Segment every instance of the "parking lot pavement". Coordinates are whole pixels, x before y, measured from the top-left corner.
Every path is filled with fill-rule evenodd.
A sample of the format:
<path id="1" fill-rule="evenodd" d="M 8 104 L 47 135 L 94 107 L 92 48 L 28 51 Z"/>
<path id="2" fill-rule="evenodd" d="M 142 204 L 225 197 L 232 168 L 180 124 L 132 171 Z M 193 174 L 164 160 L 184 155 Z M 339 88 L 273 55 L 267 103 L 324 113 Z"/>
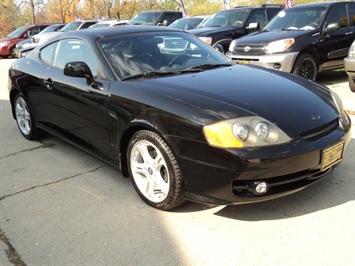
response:
<path id="1" fill-rule="evenodd" d="M 287 197 L 263 203 L 237 206 L 210 206 L 188 202 L 173 212 L 162 212 L 149 207 L 142 202 L 135 192 L 129 180 L 122 178 L 118 171 L 93 157 L 56 138 L 49 136 L 42 140 L 33 142 L 25 140 L 20 134 L 11 116 L 6 87 L 8 63 L 12 60 L 0 60 L 0 265 L 136 265 L 261 265 L 350 266 L 355 265 L 355 175 L 355 132 L 339 168 L 318 184 Z M 355 95 L 349 91 L 344 74 L 337 73 L 320 76 L 318 81 L 336 90 L 344 101 L 345 110 L 355 111 Z"/>

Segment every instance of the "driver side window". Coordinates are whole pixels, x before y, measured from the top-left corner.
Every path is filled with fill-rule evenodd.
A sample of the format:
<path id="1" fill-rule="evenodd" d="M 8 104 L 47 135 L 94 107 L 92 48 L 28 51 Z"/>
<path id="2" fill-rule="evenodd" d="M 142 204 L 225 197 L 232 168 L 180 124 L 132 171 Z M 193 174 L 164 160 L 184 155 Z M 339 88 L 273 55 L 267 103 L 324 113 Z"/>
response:
<path id="1" fill-rule="evenodd" d="M 348 27 L 349 23 L 348 24 L 348 19 L 345 5 L 340 5 L 342 6 L 337 6 L 335 7 L 331 10 L 327 19 L 327 25 L 334 23 L 338 23 L 341 28 L 346 27 Z"/>
<path id="2" fill-rule="evenodd" d="M 93 75 L 93 76 L 97 76 L 98 63 L 95 56 L 90 48 L 86 43 L 81 40 L 75 39 L 66 39 L 58 42 L 58 45 L 54 57 L 54 61 L 53 66 L 64 69 L 66 63 L 71 62 L 78 61 L 85 62 L 89 67 Z"/>

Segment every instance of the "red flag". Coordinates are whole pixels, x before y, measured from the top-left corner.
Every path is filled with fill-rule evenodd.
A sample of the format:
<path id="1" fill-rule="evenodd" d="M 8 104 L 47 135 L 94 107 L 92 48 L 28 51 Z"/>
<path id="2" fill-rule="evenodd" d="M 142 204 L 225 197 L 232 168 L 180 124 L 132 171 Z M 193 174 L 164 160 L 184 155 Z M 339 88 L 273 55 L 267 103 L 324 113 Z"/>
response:
<path id="1" fill-rule="evenodd" d="M 294 5 L 293 0 L 285 0 L 285 8 L 292 8 Z"/>
<path id="2" fill-rule="evenodd" d="M 225 10 L 230 9 L 230 5 L 228 0 L 223 0 L 223 9 Z"/>

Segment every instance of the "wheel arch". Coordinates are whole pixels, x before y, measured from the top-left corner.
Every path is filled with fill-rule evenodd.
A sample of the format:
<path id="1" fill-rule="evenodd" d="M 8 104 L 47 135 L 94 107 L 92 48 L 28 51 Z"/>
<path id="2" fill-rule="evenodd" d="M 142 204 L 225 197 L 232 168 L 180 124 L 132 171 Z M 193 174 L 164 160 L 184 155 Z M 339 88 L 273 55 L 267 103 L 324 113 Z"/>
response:
<path id="1" fill-rule="evenodd" d="M 127 151 L 128 153 L 128 146 L 131 139 L 135 133 L 141 130 L 148 130 L 154 132 L 160 136 L 166 143 L 170 148 L 172 150 L 168 142 L 164 136 L 164 132 L 163 131 L 159 125 L 159 121 L 155 121 L 153 125 L 149 120 L 143 119 L 135 119 L 131 124 L 123 133 L 120 139 L 119 153 L 120 155 L 120 162 L 122 174 L 125 177 L 129 177 L 128 164 Z"/>
<path id="2" fill-rule="evenodd" d="M 16 95 L 17 95 L 21 92 L 19 90 L 15 89 L 11 89 L 9 96 L 9 98 L 11 106 L 11 110 L 13 118 L 15 119 L 14 105 L 14 103 Z"/>
<path id="3" fill-rule="evenodd" d="M 295 64 L 298 58 L 305 54 L 309 54 L 309 55 L 313 56 L 316 61 L 317 65 L 317 69 L 319 73 L 320 63 L 320 59 L 318 51 L 312 46 L 308 46 L 301 50 L 300 51 L 295 59 L 293 63 L 292 70 L 293 71 L 295 67 Z"/>

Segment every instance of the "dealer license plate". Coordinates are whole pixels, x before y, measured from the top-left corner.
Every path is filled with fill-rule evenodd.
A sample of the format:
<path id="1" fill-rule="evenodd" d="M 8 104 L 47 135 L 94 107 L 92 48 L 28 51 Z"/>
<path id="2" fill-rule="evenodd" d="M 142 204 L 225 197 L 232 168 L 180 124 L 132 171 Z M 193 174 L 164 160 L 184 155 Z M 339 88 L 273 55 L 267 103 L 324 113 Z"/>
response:
<path id="1" fill-rule="evenodd" d="M 341 142 L 337 144 L 326 149 L 322 150 L 322 171 L 326 170 L 336 164 L 342 160 L 343 156 L 344 146 L 344 142 Z"/>
<path id="2" fill-rule="evenodd" d="M 248 60 L 237 60 L 238 63 L 243 64 L 250 64 L 250 61 Z"/>

